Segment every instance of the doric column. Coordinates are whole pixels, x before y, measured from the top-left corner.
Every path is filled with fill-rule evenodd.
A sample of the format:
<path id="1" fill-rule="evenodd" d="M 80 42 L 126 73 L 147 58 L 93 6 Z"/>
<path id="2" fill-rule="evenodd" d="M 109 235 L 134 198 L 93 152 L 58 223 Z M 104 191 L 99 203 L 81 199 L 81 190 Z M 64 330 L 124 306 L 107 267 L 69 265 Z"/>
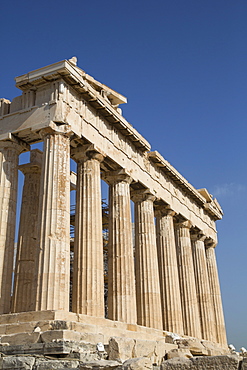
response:
<path id="1" fill-rule="evenodd" d="M 77 161 L 76 209 L 75 218 L 75 234 L 74 253 L 73 278 L 72 311 L 92 316 L 104 317 L 104 278 L 103 255 L 102 219 L 101 196 L 100 171 L 100 164 L 103 159 L 102 155 L 96 151 L 82 149 L 76 151 L 73 158 Z"/>
<path id="2" fill-rule="evenodd" d="M 23 148 L 22 146 L 14 142 L 8 141 L 1 141 L 0 144 L 0 314 L 9 313 L 11 305 L 11 293 L 13 269 L 14 247 L 16 216 L 17 191 L 18 183 L 18 157 Z"/>
<path id="3" fill-rule="evenodd" d="M 202 333 L 202 339 L 208 340 L 216 342 L 216 337 L 214 319 L 214 315 L 209 283 L 207 268 L 206 258 L 204 241 L 206 238 L 203 234 L 197 231 L 193 231 L 191 234 L 192 246 L 192 250 L 193 256 L 196 287 L 199 309 L 200 318 Z"/>
<path id="4" fill-rule="evenodd" d="M 211 240 L 206 240 L 206 257 L 208 273 L 210 289 L 212 297 L 213 307 L 215 316 L 216 332 L 217 338 L 217 342 L 224 345 L 227 345 L 227 341 L 226 334 L 224 318 L 222 303 L 218 273 L 215 252 L 215 248 L 216 244 Z"/>
<path id="5" fill-rule="evenodd" d="M 124 173 L 121 173 L 106 175 L 105 179 L 109 184 L 109 233 L 108 256 L 108 318 L 117 321 L 128 323 L 136 324 L 137 320 L 136 307 L 135 277 L 134 272 L 133 237 L 133 233 L 131 219 L 130 196 L 130 189 L 131 177 Z"/>
<path id="6" fill-rule="evenodd" d="M 34 276 L 35 250 L 37 253 L 37 241 L 38 237 L 37 232 L 38 230 L 37 225 L 40 190 L 40 183 L 42 159 L 42 152 L 37 149 L 30 151 L 30 163 L 19 166 L 19 168 L 25 176 L 22 197 L 22 202 L 20 218 L 15 271 L 14 290 L 12 304 L 12 312 L 22 312 L 34 309 L 33 289 L 34 283 Z"/>
<path id="7" fill-rule="evenodd" d="M 163 329 L 172 332 L 182 334 L 184 333 L 183 326 L 182 308 L 181 303 L 178 269 L 176 251 L 173 216 L 176 214 L 170 208 L 160 207 L 155 212 L 156 219 L 157 241 L 157 245 L 159 266 L 159 270 L 161 293 L 161 298 L 163 321 Z"/>
<path id="8" fill-rule="evenodd" d="M 199 311 L 196 290 L 195 277 L 194 272 L 192 252 L 191 242 L 190 237 L 190 229 L 191 225 L 189 221 L 185 221 L 176 224 L 176 231 L 177 253 L 178 264 L 180 284 L 181 296 L 182 307 L 184 324 L 184 334 L 195 337 L 201 338 L 201 330 L 199 316 Z"/>
<path id="9" fill-rule="evenodd" d="M 153 203 L 155 198 L 154 196 L 138 191 L 132 198 L 135 203 L 135 262 L 136 284 L 137 310 L 137 323 L 140 325 L 159 329 L 163 329 L 161 309 L 161 303 L 159 277 L 157 253 Z"/>
<path id="10" fill-rule="evenodd" d="M 70 134 L 62 131 L 57 126 L 57 132 L 49 128 L 42 130 L 42 135 L 44 139 L 44 148 L 40 188 L 40 195 L 38 225 L 38 239 L 39 251 L 36 257 L 36 264 L 35 271 L 37 278 L 37 290 L 34 286 L 35 306 L 35 310 L 69 310 L 69 288 L 70 266 L 70 161 Z"/>

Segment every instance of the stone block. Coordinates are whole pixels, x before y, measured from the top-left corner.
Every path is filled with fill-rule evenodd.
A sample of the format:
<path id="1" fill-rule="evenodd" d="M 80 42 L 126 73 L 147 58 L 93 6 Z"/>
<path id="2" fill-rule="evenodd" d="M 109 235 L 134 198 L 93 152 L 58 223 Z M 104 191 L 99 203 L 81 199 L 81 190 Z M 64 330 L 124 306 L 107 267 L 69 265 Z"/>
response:
<path id="1" fill-rule="evenodd" d="M 81 333 L 81 340 L 85 342 L 91 343 L 96 345 L 97 343 L 101 342 L 105 344 L 104 335 L 102 333 L 98 333 L 98 334 L 87 332 L 89 333 Z"/>
<path id="2" fill-rule="evenodd" d="M 133 324 L 127 324 L 127 330 L 132 331 L 137 331 L 137 325 Z"/>
<path id="3" fill-rule="evenodd" d="M 64 360 L 66 359 L 60 360 L 54 360 L 45 359 L 41 358 L 43 359 L 37 359 L 35 365 L 35 370 L 55 370 L 68 369 L 79 368 L 79 361 L 75 360 Z"/>
<path id="4" fill-rule="evenodd" d="M 247 357 L 244 357 L 242 361 L 242 363 L 241 370 L 247 370 Z"/>
<path id="5" fill-rule="evenodd" d="M 67 330 L 51 330 L 41 333 L 41 341 L 45 343 L 50 342 L 61 340 L 74 341 L 80 341 L 81 337 L 81 334 L 75 331 Z"/>
<path id="6" fill-rule="evenodd" d="M 237 356 L 227 355 L 225 356 L 204 356 L 194 357 L 190 359 L 179 357 L 173 358 L 163 362 L 161 365 L 161 370 L 239 370 L 239 359 Z"/>
<path id="7" fill-rule="evenodd" d="M 40 321 L 39 321 L 34 324 L 34 331 L 36 328 L 40 328 L 42 330 L 40 331 L 45 331 L 52 330 L 52 321 L 44 320 Z"/>
<path id="8" fill-rule="evenodd" d="M 160 367 L 160 370 L 191 370 L 192 368 L 190 359 L 182 357 L 177 357 L 168 360 L 162 363 Z"/>
<path id="9" fill-rule="evenodd" d="M 118 337 L 112 337 L 109 342 L 109 346 L 108 350 L 109 360 L 119 360 L 124 361 L 133 357 L 134 357 L 133 350 L 135 345 L 135 341 L 133 339 Z"/>
<path id="10" fill-rule="evenodd" d="M 30 323 L 19 323 L 15 324 L 12 324 L 6 325 L 6 335 L 12 334 L 23 333 L 32 333 L 34 329 L 34 326 Z"/>
<path id="11" fill-rule="evenodd" d="M 67 343 L 63 341 L 56 341 L 54 342 L 48 342 L 43 344 L 44 346 L 43 351 L 44 355 L 59 355 L 70 354 L 72 349 L 71 348 L 70 343 Z"/>
<path id="12" fill-rule="evenodd" d="M 192 355 L 197 356 L 207 355 L 209 353 L 199 340 L 198 340 L 194 338 L 192 339 L 180 339 L 175 342 L 178 344 L 178 348 L 184 349 L 188 349 L 192 354 Z"/>
<path id="13" fill-rule="evenodd" d="M 207 351 L 207 355 L 210 356 L 226 355 L 230 353 L 229 352 L 228 348 L 224 348 L 219 346 L 219 345 L 209 341 L 202 341 L 203 346 L 205 347 Z"/>
<path id="14" fill-rule="evenodd" d="M 6 334 L 6 325 L 0 325 L 0 336 Z"/>
<path id="15" fill-rule="evenodd" d="M 130 359 L 126 361 L 125 361 L 122 367 L 123 370 L 149 370 L 153 369 L 153 367 L 151 359 L 146 357 L 141 357 L 139 358 Z"/>
<path id="16" fill-rule="evenodd" d="M 192 356 L 191 352 L 187 349 L 172 349 L 171 351 L 167 352 L 166 358 L 169 359 L 180 357 L 181 358 L 191 358 Z"/>
<path id="17" fill-rule="evenodd" d="M 199 357 L 195 357 L 190 360 L 192 364 L 192 365 L 191 369 L 200 370 L 207 370 L 205 369 L 212 370 L 210 369 L 216 370 L 220 370 L 224 369 L 231 370 L 238 370 L 239 368 L 240 357 L 233 355 L 224 355 L 222 356 L 217 356 Z"/>
<path id="18" fill-rule="evenodd" d="M 35 362 L 35 358 L 34 357 L 16 356 L 12 356 L 10 357 L 3 357 L 2 360 L 2 370 L 32 370 Z"/>
<path id="19" fill-rule="evenodd" d="M 16 334 L 8 335 L 1 336 L 1 342 L 4 343 L 9 343 L 9 345 L 20 345 L 26 343 L 24 344 L 36 343 L 39 341 L 40 337 L 40 333 L 36 332 L 32 333 L 20 333 Z"/>
<path id="20" fill-rule="evenodd" d="M 34 355 L 36 354 L 41 355 L 44 353 L 44 344 L 42 343 L 23 344 L 21 345 L 7 345 L 7 346 L 2 343 L 2 345 L 0 349 L 0 352 L 6 355 L 14 355 L 12 354 L 19 355 L 31 355 L 29 354 Z"/>
<path id="21" fill-rule="evenodd" d="M 99 360 L 97 361 L 81 363 L 80 366 L 80 370 L 108 370 L 121 369 L 122 367 L 120 363 L 116 361 L 103 360 Z"/>
<path id="22" fill-rule="evenodd" d="M 166 343 L 165 340 L 161 340 L 156 342 L 155 351 L 154 363 L 160 364 L 165 356 L 166 356 L 167 352 L 171 351 L 171 350 L 179 348 L 178 347 L 178 346 L 174 344 Z"/>
<path id="23" fill-rule="evenodd" d="M 155 341 L 145 340 L 141 340 L 137 339 L 134 348 L 133 357 L 148 357 L 152 359 L 154 359 L 155 355 L 155 349 L 156 343 Z"/>

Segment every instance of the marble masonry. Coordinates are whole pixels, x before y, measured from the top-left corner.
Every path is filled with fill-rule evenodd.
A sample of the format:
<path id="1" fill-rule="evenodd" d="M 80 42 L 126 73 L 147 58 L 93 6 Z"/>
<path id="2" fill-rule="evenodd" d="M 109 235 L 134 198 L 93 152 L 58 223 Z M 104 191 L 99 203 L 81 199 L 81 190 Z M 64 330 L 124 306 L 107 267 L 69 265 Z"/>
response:
<path id="1" fill-rule="evenodd" d="M 164 346 L 164 351 L 178 348 L 178 342 L 170 340 L 174 332 L 180 340 L 191 338 L 212 347 L 227 351 L 227 342 L 215 253 L 217 242 L 216 221 L 222 219 L 222 211 L 216 199 L 205 189 L 196 189 L 169 163 L 156 151 L 151 151 L 151 146 L 125 119 L 119 106 L 127 102 L 125 97 L 99 82 L 79 68 L 75 57 L 33 71 L 16 78 L 16 86 L 23 92 L 12 101 L 0 99 L 0 304 L 0 341 L 4 352 L 4 343 L 17 347 L 23 341 L 33 346 L 58 340 L 108 344 L 112 337 L 128 338 L 133 341 L 149 340 Z M 109 202 L 107 252 L 107 271 L 105 271 L 101 188 L 103 180 L 109 188 Z M 25 175 L 23 190 L 17 249 L 15 254 L 15 234 L 16 206 L 18 194 L 18 169 Z M 76 188 L 76 203 L 74 219 L 74 239 L 72 244 L 70 236 L 70 190 Z M 18 166 L 19 154 L 30 150 L 30 163 Z M 70 158 L 77 162 L 77 174 L 70 172 Z M 43 141 L 43 150 L 33 149 L 31 145 Z M 107 309 L 105 301 L 105 284 L 106 274 L 108 283 L 107 296 Z M 131 202 L 134 202 L 134 216 L 131 215 Z M 73 268 L 71 268 L 71 251 L 73 251 Z"/>

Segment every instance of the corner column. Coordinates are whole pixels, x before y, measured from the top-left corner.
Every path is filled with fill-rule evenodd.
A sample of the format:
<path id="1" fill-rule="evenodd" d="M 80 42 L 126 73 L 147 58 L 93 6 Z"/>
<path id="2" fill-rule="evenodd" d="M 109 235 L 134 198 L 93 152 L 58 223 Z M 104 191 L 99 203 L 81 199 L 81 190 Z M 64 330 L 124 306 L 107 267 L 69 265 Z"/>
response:
<path id="1" fill-rule="evenodd" d="M 19 166 L 19 168 L 25 176 L 22 197 L 22 201 L 18 239 L 16 261 L 15 272 L 14 289 L 12 305 L 12 312 L 24 312 L 34 310 L 34 297 L 32 296 L 35 283 L 34 277 L 35 275 L 34 265 L 35 261 L 35 252 L 37 252 L 38 227 L 37 223 L 38 217 L 38 211 L 40 192 L 40 183 L 42 159 L 42 152 L 37 149 L 30 151 L 30 163 Z"/>
<path id="2" fill-rule="evenodd" d="M 154 207 L 153 203 L 155 199 L 153 195 L 138 191 L 132 198 L 135 203 L 135 262 L 136 284 L 137 310 L 137 323 L 140 325 L 163 330 L 163 327 L 161 309 L 161 304 L 159 276 L 156 241 L 156 237 L 154 219 Z"/>
<path id="3" fill-rule="evenodd" d="M 157 238 L 157 245 L 159 266 L 159 270 L 161 293 L 161 298 L 163 321 L 163 328 L 164 330 L 180 334 L 184 333 L 181 301 L 180 292 L 178 270 L 176 251 L 173 217 L 176 213 L 167 207 L 160 207 L 155 210 Z"/>
<path id="4" fill-rule="evenodd" d="M 202 331 L 202 338 L 211 341 L 216 342 L 216 337 L 214 319 L 214 315 L 212 302 L 212 298 L 210 292 L 209 282 L 207 268 L 205 249 L 204 243 L 206 236 L 199 232 L 195 231 L 191 233 L 192 247 L 194 266 L 196 286 L 198 302 L 199 306 L 200 319 Z"/>
<path id="5" fill-rule="evenodd" d="M 133 238 L 133 234 L 131 218 L 130 197 L 130 184 L 132 181 L 131 177 L 124 173 L 115 173 L 105 176 L 106 180 L 109 184 L 109 233 L 108 256 L 108 318 L 117 321 L 134 324 L 137 322 L 136 305 L 135 278 L 134 271 Z"/>
<path id="6" fill-rule="evenodd" d="M 14 246 L 15 233 L 16 215 L 17 191 L 18 185 L 18 159 L 19 155 L 23 150 L 23 146 L 11 141 L 1 141 L 0 144 L 0 314 L 9 313 L 11 306 L 11 294 L 13 270 Z"/>
<path id="7" fill-rule="evenodd" d="M 216 330 L 217 342 L 224 345 L 227 345 L 226 331 L 225 326 L 223 310 L 222 303 L 218 273 L 216 258 L 215 253 L 215 248 L 216 244 L 211 240 L 206 240 L 205 244 L 206 246 L 206 258 L 209 282 L 212 299 L 215 318 L 215 324 Z"/>
<path id="8" fill-rule="evenodd" d="M 179 275 L 181 295 L 182 306 L 184 325 L 184 334 L 192 337 L 202 338 L 201 331 L 200 321 L 199 316 L 199 310 L 197 298 L 195 279 L 193 262 L 191 241 L 190 238 L 190 231 L 191 225 L 190 221 L 183 221 L 185 222 L 176 223 L 175 226 L 176 233 L 177 251 L 177 255 Z"/>
<path id="9" fill-rule="evenodd" d="M 58 126 L 56 131 L 49 128 L 42 130 L 41 134 L 44 140 L 44 149 L 40 188 L 39 218 L 38 219 L 39 250 L 36 256 L 36 265 L 35 269 L 37 282 L 37 290 L 34 286 L 35 310 L 69 310 L 69 288 L 70 266 L 70 161 L 70 134 L 59 130 Z"/>
<path id="10" fill-rule="evenodd" d="M 77 162 L 76 208 L 75 219 L 75 234 L 74 253 L 73 276 L 72 309 L 73 312 L 100 317 L 104 317 L 104 277 L 103 254 L 102 219 L 101 194 L 100 173 L 100 164 L 104 157 L 99 152 L 83 148 L 74 152 L 73 157 Z"/>

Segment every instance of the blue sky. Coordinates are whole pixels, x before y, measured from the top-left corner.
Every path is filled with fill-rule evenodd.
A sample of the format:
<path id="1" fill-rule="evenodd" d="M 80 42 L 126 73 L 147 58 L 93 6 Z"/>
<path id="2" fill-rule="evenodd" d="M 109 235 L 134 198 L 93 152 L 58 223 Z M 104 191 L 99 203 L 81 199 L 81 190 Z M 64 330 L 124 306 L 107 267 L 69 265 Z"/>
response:
<path id="1" fill-rule="evenodd" d="M 94 77 L 127 97 L 129 104 L 122 106 L 124 116 L 151 144 L 153 150 L 157 150 L 197 188 L 205 187 L 216 196 L 225 213 L 223 220 L 217 223 L 219 242 L 217 253 L 228 336 L 228 340 L 238 348 L 247 345 L 247 321 L 246 317 L 247 295 L 247 271 L 246 267 L 247 253 L 247 174 L 246 167 L 247 151 L 246 147 L 247 123 L 247 0 L 156 0 L 94 1 L 72 0 L 68 2 L 54 1 L 10 1 L 1 3 L 1 22 L 0 97 L 11 99 L 20 94 L 14 85 L 14 77 L 38 68 L 77 55 L 79 66 Z"/>

